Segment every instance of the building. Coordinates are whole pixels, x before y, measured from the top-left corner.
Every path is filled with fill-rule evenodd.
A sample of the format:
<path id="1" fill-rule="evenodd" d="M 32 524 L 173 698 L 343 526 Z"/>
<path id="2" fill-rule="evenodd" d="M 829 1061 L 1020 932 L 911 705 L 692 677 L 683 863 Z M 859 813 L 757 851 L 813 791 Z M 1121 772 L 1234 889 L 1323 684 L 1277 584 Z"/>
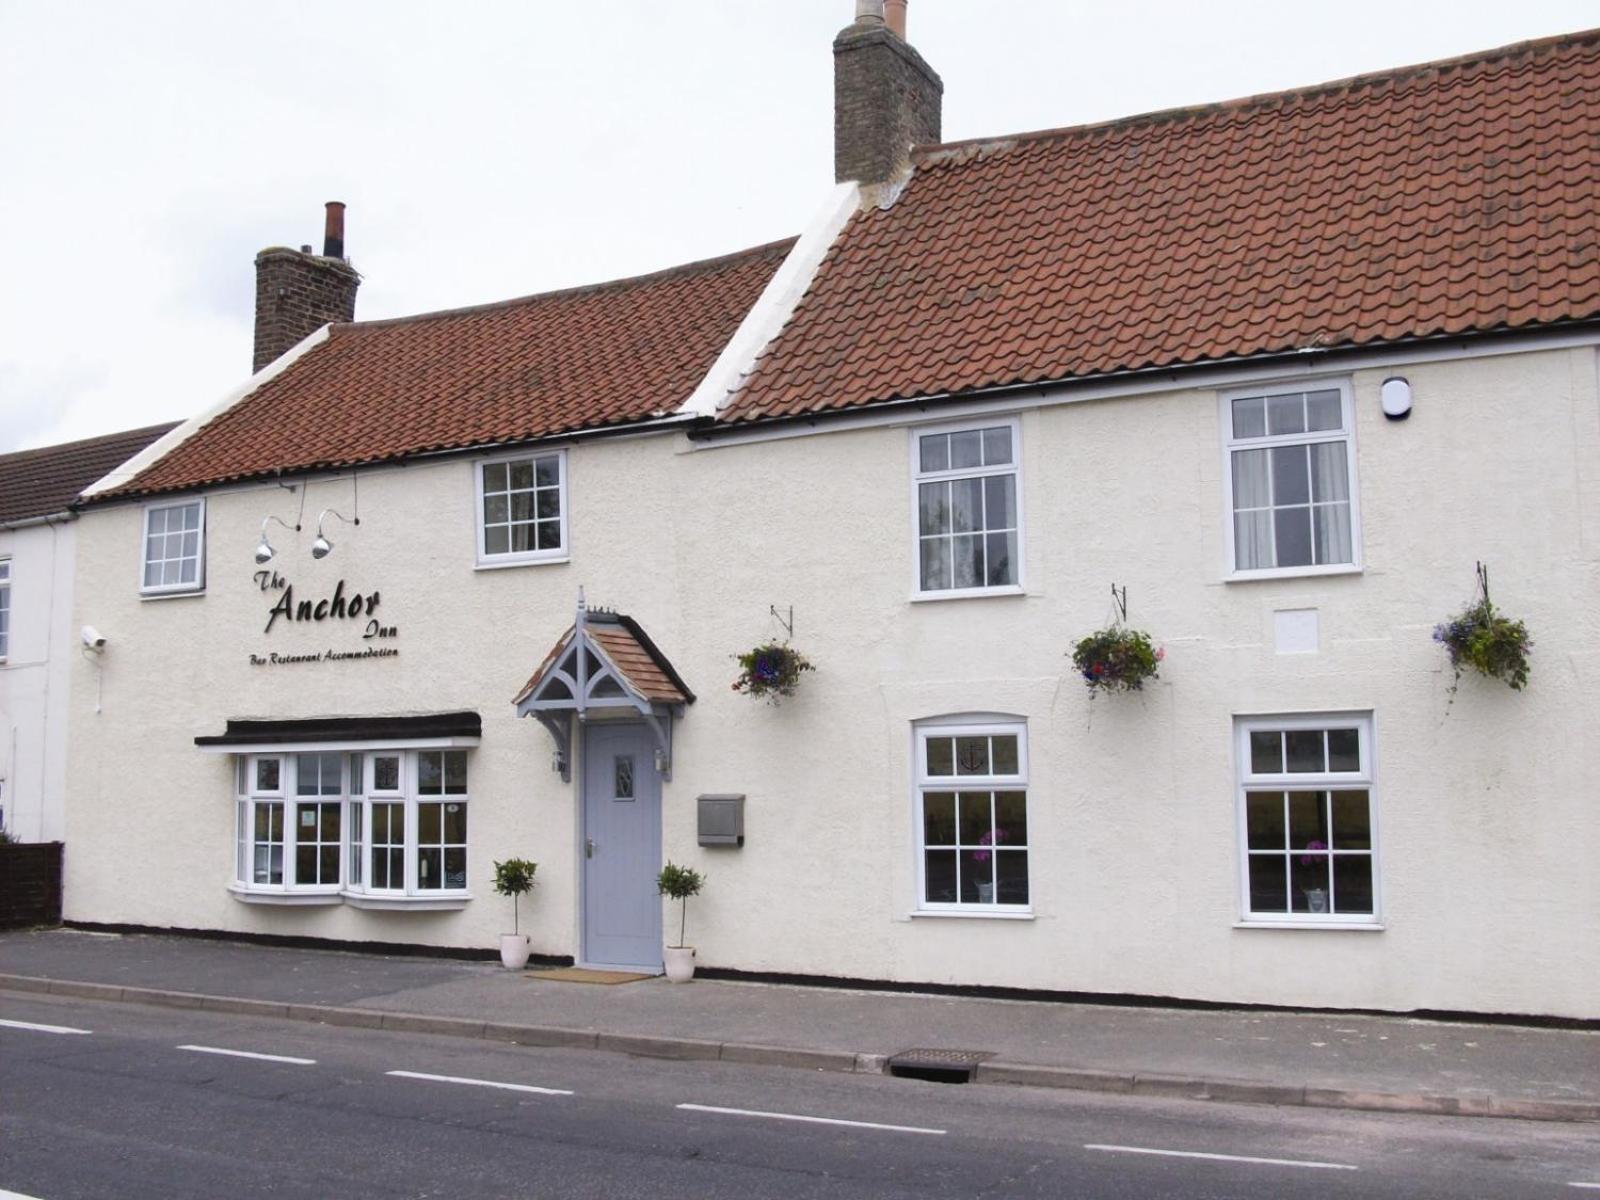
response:
<path id="1" fill-rule="evenodd" d="M 0 828 L 16 841 L 55 842 L 63 838 L 70 667 L 83 642 L 73 622 L 75 542 L 73 505 L 80 491 L 173 427 L 163 425 L 0 456 Z"/>
<path id="2" fill-rule="evenodd" d="M 659 966 L 662 910 L 652 880 L 664 858 L 707 872 L 689 927 L 703 967 L 761 973 L 1323 1007 L 1600 1017 L 1600 832 L 1580 754 L 1600 714 L 1600 499 L 1600 31 L 1215 106 L 978 142 L 938 145 L 941 80 L 904 39 L 904 7 L 865 4 L 835 42 L 837 187 L 800 238 L 650 276 L 406 320 L 349 323 L 317 306 L 241 395 L 178 430 L 93 488 L 80 533 L 80 620 L 106 632 L 101 712 L 75 686 L 70 821 L 86 832 L 68 864 L 71 920 L 489 950 L 508 915 L 487 887 L 497 858 L 540 861 L 530 923 L 537 953 L 604 965 Z M 1451 671 L 1432 630 L 1473 598 L 1476 562 L 1490 565 L 1496 602 L 1534 630 L 1533 680 L 1525 690 Z M 1093 697 L 1069 653 L 1122 609 L 1166 649 L 1158 679 L 1136 694 Z M 336 210 L 323 253 L 275 251 L 269 302 L 353 284 Z M 736 654 L 789 639 L 817 668 L 776 707 L 735 691 Z M 205 531 L 198 555 L 172 551 L 172 529 Z"/>

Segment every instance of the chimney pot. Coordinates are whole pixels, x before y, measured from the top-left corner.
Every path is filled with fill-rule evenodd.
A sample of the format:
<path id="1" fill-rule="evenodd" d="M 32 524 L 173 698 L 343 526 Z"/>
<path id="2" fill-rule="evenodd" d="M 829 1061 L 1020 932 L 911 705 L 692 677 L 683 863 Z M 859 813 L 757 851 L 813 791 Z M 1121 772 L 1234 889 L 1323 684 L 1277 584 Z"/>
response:
<path id="1" fill-rule="evenodd" d="M 344 259 L 344 227 L 345 203 L 337 201 L 326 202 L 324 257 Z"/>
<path id="2" fill-rule="evenodd" d="M 907 0 L 884 0 L 883 9 L 885 22 L 889 30 L 902 39 L 906 39 Z"/>
<path id="3" fill-rule="evenodd" d="M 883 24 L 885 20 L 885 0 L 857 0 L 855 22 L 859 24 Z"/>
<path id="4" fill-rule="evenodd" d="M 302 244 L 300 248 L 301 253 L 306 254 L 311 254 L 313 251 L 313 246 L 310 244 Z"/>

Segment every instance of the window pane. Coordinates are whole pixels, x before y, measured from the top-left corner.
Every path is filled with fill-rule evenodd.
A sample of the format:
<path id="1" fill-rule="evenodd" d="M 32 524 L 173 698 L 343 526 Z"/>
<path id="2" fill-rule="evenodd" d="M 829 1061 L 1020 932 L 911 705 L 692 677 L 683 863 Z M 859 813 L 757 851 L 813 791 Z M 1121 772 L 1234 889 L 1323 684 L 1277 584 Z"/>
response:
<path id="1" fill-rule="evenodd" d="M 924 853 L 925 900 L 932 903 L 951 903 L 957 899 L 956 870 L 957 852 L 953 850 L 929 850 Z"/>
<path id="2" fill-rule="evenodd" d="M 983 502 L 984 480 L 980 478 L 955 480 L 951 482 L 952 526 L 956 532 L 969 532 L 983 529 Z"/>
<path id="3" fill-rule="evenodd" d="M 1288 799 L 1290 846 L 1296 850 L 1326 850 L 1328 843 L 1328 834 L 1325 818 L 1324 793 L 1320 792 L 1289 792 Z"/>
<path id="4" fill-rule="evenodd" d="M 526 522 L 533 519 L 534 498 L 532 492 L 516 492 L 509 497 L 509 507 L 510 519 L 514 522 Z"/>
<path id="5" fill-rule="evenodd" d="M 555 488 L 559 483 L 559 457 L 554 455 L 539 458 L 536 462 L 535 479 L 537 486 L 544 488 Z"/>
<path id="6" fill-rule="evenodd" d="M 247 794 L 249 787 L 248 757 L 241 755 L 236 757 L 236 778 L 235 782 L 236 794 L 241 795 Z"/>
<path id="7" fill-rule="evenodd" d="M 440 843 L 442 830 L 441 815 L 442 805 L 438 803 L 418 804 L 418 843 Z"/>
<path id="8" fill-rule="evenodd" d="M 1353 561 L 1353 555 L 1350 520 L 1350 509 L 1347 503 L 1313 506 L 1314 517 L 1315 559 L 1318 564 L 1348 563 Z"/>
<path id="9" fill-rule="evenodd" d="M 1366 855 L 1338 855 L 1333 859 L 1333 911 L 1343 914 L 1358 914 L 1369 915 L 1373 913 L 1372 859 Z"/>
<path id="10" fill-rule="evenodd" d="M 920 469 L 925 472 L 947 470 L 949 465 L 948 435 L 941 434 L 924 436 L 919 439 L 920 457 Z"/>
<path id="11" fill-rule="evenodd" d="M 921 588 L 926 591 L 943 590 L 951 587 L 952 569 L 950 542 L 946 537 L 924 538 L 921 543 Z"/>
<path id="12" fill-rule="evenodd" d="M 486 524 L 493 524 L 504 523 L 509 520 L 509 505 L 508 498 L 502 494 L 497 495 L 485 495 L 484 500 L 484 520 Z"/>
<path id="13" fill-rule="evenodd" d="M 320 851 L 319 874 L 319 882 L 325 884 L 337 884 L 339 880 L 339 850 L 337 845 L 331 846 L 324 845 Z"/>
<path id="14" fill-rule="evenodd" d="M 614 756 L 614 798 L 621 800 L 629 800 L 634 799 L 633 756 Z"/>
<path id="15" fill-rule="evenodd" d="M 321 804 L 319 839 L 325 842 L 338 842 L 340 838 L 340 824 L 341 804 Z"/>
<path id="16" fill-rule="evenodd" d="M 948 776 L 954 774 L 954 762 L 953 739 L 946 737 L 926 738 L 926 771 L 929 776 Z"/>
<path id="17" fill-rule="evenodd" d="M 560 494 L 558 489 L 545 489 L 536 492 L 535 516 L 540 519 L 554 519 L 560 517 Z"/>
<path id="18" fill-rule="evenodd" d="M 149 512 L 147 531 L 148 535 L 159 535 L 166 533 L 168 509 L 154 509 Z"/>
<path id="19" fill-rule="evenodd" d="M 444 850 L 444 874 L 443 887 L 457 889 L 466 887 L 466 848 L 458 847 Z"/>
<path id="20" fill-rule="evenodd" d="M 318 850 L 315 844 L 300 844 L 297 848 L 295 864 L 295 883 L 299 885 L 314 885 L 318 882 L 317 871 Z"/>
<path id="21" fill-rule="evenodd" d="M 1335 849 L 1371 849 L 1370 817 L 1368 795 L 1365 791 L 1334 791 L 1331 795 L 1333 845 Z"/>
<path id="22" fill-rule="evenodd" d="M 1308 393 L 1307 398 L 1308 418 L 1307 425 L 1309 430 L 1314 431 L 1341 429 L 1343 424 L 1340 392 L 1336 390 Z"/>
<path id="23" fill-rule="evenodd" d="M 351 795 L 360 795 L 364 793 L 364 758 L 358 753 L 354 753 L 349 756 L 350 786 Z"/>
<path id="24" fill-rule="evenodd" d="M 990 792 L 963 792 L 958 794 L 958 839 L 961 846 L 976 847 L 981 844 L 987 845 L 992 834 Z"/>
<path id="25" fill-rule="evenodd" d="M 1269 449 L 1233 451 L 1232 456 L 1234 505 L 1236 509 L 1264 508 L 1270 504 L 1268 480 Z"/>
<path id="26" fill-rule="evenodd" d="M 522 491 L 530 490 L 534 485 L 533 465 L 531 460 L 518 460 L 508 464 L 510 488 L 514 491 Z"/>
<path id="27" fill-rule="evenodd" d="M 1015 500 L 1016 476 L 1008 474 L 988 477 L 983 480 L 985 492 L 985 529 L 1011 529 L 1016 527 Z"/>
<path id="28" fill-rule="evenodd" d="M 1274 511 L 1275 553 L 1276 565 L 1282 567 L 1311 565 L 1313 561 L 1309 508 L 1300 507 Z"/>
<path id="29" fill-rule="evenodd" d="M 968 736 L 955 738 L 955 755 L 957 775 L 990 775 L 989 739 L 985 736 Z"/>
<path id="30" fill-rule="evenodd" d="M 949 532 L 950 526 L 949 482 L 922 483 L 919 487 L 919 532 L 925 535 Z"/>
<path id="31" fill-rule="evenodd" d="M 1281 732 L 1274 730 L 1259 730 L 1250 732 L 1251 772 L 1259 774 L 1279 774 L 1283 772 L 1282 737 Z"/>
<path id="32" fill-rule="evenodd" d="M 984 539 L 982 535 L 959 535 L 950 540 L 952 559 L 952 581 L 955 588 L 969 588 L 983 586 L 986 576 L 984 562 Z"/>
<path id="33" fill-rule="evenodd" d="M 462 844 L 466 843 L 467 811 L 467 804 L 458 802 L 444 805 L 444 839 L 445 843 Z"/>
<path id="34" fill-rule="evenodd" d="M 1331 911 L 1329 891 L 1329 867 L 1328 856 L 1323 854 L 1296 855 L 1291 858 L 1293 911 L 1303 913 L 1327 913 Z"/>
<path id="35" fill-rule="evenodd" d="M 950 465 L 952 469 L 980 467 L 982 459 L 982 440 L 980 431 L 965 431 L 950 434 Z"/>
<path id="36" fill-rule="evenodd" d="M 465 750 L 445 751 L 444 758 L 444 791 L 453 794 L 465 794 L 467 790 L 467 755 Z"/>
<path id="37" fill-rule="evenodd" d="M 1231 405 L 1233 434 L 1234 439 L 1264 436 L 1266 431 L 1264 401 L 1261 397 L 1234 400 Z"/>
<path id="38" fill-rule="evenodd" d="M 1288 912 L 1287 879 L 1285 857 L 1280 854 L 1252 854 L 1249 858 L 1250 909 L 1254 912 Z"/>
<path id="39" fill-rule="evenodd" d="M 508 478 L 507 465 L 503 463 L 486 464 L 483 470 L 484 488 L 485 492 L 506 491 L 508 486 Z"/>
<path id="40" fill-rule="evenodd" d="M 280 782 L 280 760 L 276 758 L 259 758 L 256 763 L 256 790 L 264 792 L 275 792 L 279 790 Z"/>
<path id="41" fill-rule="evenodd" d="M 1020 792 L 997 792 L 994 796 L 997 832 L 996 845 L 1027 846 L 1028 832 L 1026 808 L 1026 793 Z"/>
<path id="42" fill-rule="evenodd" d="M 1297 394 L 1273 396 L 1267 398 L 1268 431 L 1273 435 L 1279 435 L 1304 432 L 1304 403 L 1302 394 Z"/>
<path id="43" fill-rule="evenodd" d="M 486 554 L 504 554 L 509 552 L 509 529 L 502 525 L 486 527 L 484 533 Z"/>
<path id="44" fill-rule="evenodd" d="M 953 846 L 956 841 L 955 810 L 955 794 L 946 792 L 930 793 L 923 794 L 923 841 L 925 846 Z"/>
<path id="45" fill-rule="evenodd" d="M 1324 772 L 1325 768 L 1323 745 L 1324 731 L 1320 730 L 1290 730 L 1285 733 L 1288 773 Z"/>
<path id="46" fill-rule="evenodd" d="M 534 527 L 531 523 L 513 524 L 509 528 L 511 550 L 518 553 L 530 551 L 537 548 L 536 534 Z"/>
<path id="47" fill-rule="evenodd" d="M 995 858 L 996 890 L 996 902 L 1006 904 L 1029 904 L 1028 854 L 1025 850 L 997 851 Z"/>
<path id="48" fill-rule="evenodd" d="M 1349 500 L 1347 458 L 1347 446 L 1342 442 L 1316 444 L 1309 447 L 1311 476 L 1311 499 L 1320 502 Z"/>
<path id="49" fill-rule="evenodd" d="M 1286 846 L 1285 831 L 1284 802 L 1283 794 L 1278 792 L 1262 793 L 1251 792 L 1247 797 L 1247 845 L 1250 850 L 1281 850 Z"/>
<path id="50" fill-rule="evenodd" d="M 400 760 L 398 756 L 379 755 L 373 759 L 375 790 L 392 792 L 399 790 L 399 776 Z"/>
<path id="51" fill-rule="evenodd" d="M 994 866 L 992 853 L 986 850 L 982 851 L 960 851 L 960 901 L 964 903 L 994 903 L 993 875 Z"/>
<path id="52" fill-rule="evenodd" d="M 195 558 L 198 554 L 198 532 L 188 532 L 182 535 L 182 555 L 187 558 Z"/>
<path id="53" fill-rule="evenodd" d="M 1014 735 L 995 735 L 991 740 L 992 763 L 991 772 L 997 775 L 1014 775 L 1018 773 L 1018 738 Z"/>
<path id="54" fill-rule="evenodd" d="M 1273 564 L 1272 525 L 1270 510 L 1262 510 L 1237 514 L 1235 520 L 1235 544 L 1236 568 L 1240 570 L 1252 570 L 1270 568 Z"/>
<path id="55" fill-rule="evenodd" d="M 561 545 L 561 529 L 559 520 L 542 521 L 537 524 L 537 548 L 541 550 L 559 549 Z"/>
<path id="56" fill-rule="evenodd" d="M 1006 426 L 982 430 L 983 460 L 986 466 L 1009 464 L 1013 461 L 1011 429 Z"/>
<path id="57" fill-rule="evenodd" d="M 987 534 L 987 553 L 986 576 L 988 586 L 1009 586 L 1016 582 L 1015 565 L 1016 533 Z"/>
<path id="58" fill-rule="evenodd" d="M 437 848 L 423 848 L 418 851 L 418 872 L 417 887 L 435 889 L 443 886 L 442 867 L 442 851 Z"/>
<path id="59" fill-rule="evenodd" d="M 1329 729 L 1328 735 L 1329 771 L 1356 771 L 1360 770 L 1359 751 L 1359 729 Z"/>
<path id="60" fill-rule="evenodd" d="M 1278 507 L 1308 503 L 1310 498 L 1308 464 L 1308 448 L 1304 446 L 1276 447 L 1270 451 L 1273 489 L 1273 504 Z"/>
<path id="61" fill-rule="evenodd" d="M 422 794 L 439 795 L 442 789 L 442 754 L 437 751 L 418 754 L 418 791 Z"/>

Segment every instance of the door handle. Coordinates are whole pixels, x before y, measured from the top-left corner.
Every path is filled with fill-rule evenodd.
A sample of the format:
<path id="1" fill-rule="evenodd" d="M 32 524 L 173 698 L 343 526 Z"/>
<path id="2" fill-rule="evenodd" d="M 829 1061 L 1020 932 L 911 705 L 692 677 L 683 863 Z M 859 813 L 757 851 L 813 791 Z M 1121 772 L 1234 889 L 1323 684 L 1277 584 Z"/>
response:
<path id="1" fill-rule="evenodd" d="M 596 845 L 592 838 L 585 838 L 585 858 L 591 858 L 594 856 Z"/>

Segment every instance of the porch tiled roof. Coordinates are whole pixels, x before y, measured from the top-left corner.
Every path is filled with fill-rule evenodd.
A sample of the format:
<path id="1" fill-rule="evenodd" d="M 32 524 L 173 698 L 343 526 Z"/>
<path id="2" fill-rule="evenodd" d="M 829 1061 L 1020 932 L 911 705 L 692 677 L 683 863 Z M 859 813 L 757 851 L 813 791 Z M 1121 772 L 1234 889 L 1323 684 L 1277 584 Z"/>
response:
<path id="1" fill-rule="evenodd" d="M 920 148 L 909 183 L 891 205 L 855 214 L 831 248 L 802 302 L 721 414 L 733 422 L 801 415 L 893 400 L 1292 351 L 1551 325 L 1600 317 L 1600 39 L 1599 30 L 1274 95 L 1015 137 Z"/>
<path id="2" fill-rule="evenodd" d="M 672 705 L 692 703 L 695 697 L 681 679 L 672 665 L 633 618 L 620 614 L 595 612 L 589 615 L 584 625 L 588 636 L 625 678 L 628 685 L 647 701 Z M 512 702 L 518 704 L 534 692 L 547 674 L 561 659 L 571 642 L 576 626 L 568 627 Z"/>

